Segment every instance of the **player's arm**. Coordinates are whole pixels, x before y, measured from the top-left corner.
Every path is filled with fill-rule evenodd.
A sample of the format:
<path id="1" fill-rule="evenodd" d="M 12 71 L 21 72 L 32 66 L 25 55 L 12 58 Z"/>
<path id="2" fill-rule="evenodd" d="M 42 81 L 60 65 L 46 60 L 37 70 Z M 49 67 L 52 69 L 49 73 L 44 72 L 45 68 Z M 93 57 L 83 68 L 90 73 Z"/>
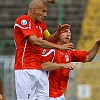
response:
<path id="1" fill-rule="evenodd" d="M 2 80 L 0 76 L 0 100 L 7 100 L 5 98 L 4 91 L 2 83 Z"/>
<path id="2" fill-rule="evenodd" d="M 98 38 L 93 46 L 89 51 L 88 49 L 88 52 L 86 60 L 88 62 L 93 60 L 97 53 L 99 49 L 100 45 L 100 38 Z"/>
<path id="3" fill-rule="evenodd" d="M 75 65 L 73 63 L 61 64 L 54 63 L 50 62 L 46 62 L 42 63 L 42 69 L 46 71 L 51 71 L 62 68 L 67 68 L 71 70 L 74 69 Z"/>
<path id="4" fill-rule="evenodd" d="M 2 81 L 0 77 L 0 100 L 2 100 L 2 87 L 3 89 L 2 85 Z"/>
<path id="5" fill-rule="evenodd" d="M 50 35 L 49 31 L 47 30 L 46 29 L 43 33 L 44 35 L 44 39 L 45 39 L 50 42 L 54 42 L 57 41 L 58 37 L 59 39 L 59 35 L 60 35 L 62 30 L 66 28 L 69 29 L 70 27 L 70 25 L 68 24 L 64 24 L 62 25 L 58 25 L 57 29 L 55 30 L 54 34 Z"/>
<path id="6" fill-rule="evenodd" d="M 38 46 L 44 48 L 50 48 L 63 50 L 70 49 L 72 50 L 73 48 L 73 44 L 72 43 L 68 43 L 63 45 L 59 45 L 48 42 L 48 41 L 37 38 L 34 34 L 33 36 L 28 36 L 28 39 L 33 45 Z"/>

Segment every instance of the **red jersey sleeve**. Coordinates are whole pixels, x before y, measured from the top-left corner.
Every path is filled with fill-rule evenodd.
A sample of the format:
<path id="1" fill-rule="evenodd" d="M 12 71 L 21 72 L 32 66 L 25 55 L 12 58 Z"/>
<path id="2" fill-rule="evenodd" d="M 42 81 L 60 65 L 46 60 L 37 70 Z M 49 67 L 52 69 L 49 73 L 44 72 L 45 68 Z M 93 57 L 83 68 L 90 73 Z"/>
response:
<path id="1" fill-rule="evenodd" d="M 42 63 L 45 62 L 52 62 L 54 60 L 55 50 L 53 49 L 44 49 L 42 52 L 42 57 L 41 61 Z"/>
<path id="2" fill-rule="evenodd" d="M 72 62 L 85 62 L 86 61 L 87 51 L 84 51 L 74 50 L 71 52 L 71 56 Z"/>

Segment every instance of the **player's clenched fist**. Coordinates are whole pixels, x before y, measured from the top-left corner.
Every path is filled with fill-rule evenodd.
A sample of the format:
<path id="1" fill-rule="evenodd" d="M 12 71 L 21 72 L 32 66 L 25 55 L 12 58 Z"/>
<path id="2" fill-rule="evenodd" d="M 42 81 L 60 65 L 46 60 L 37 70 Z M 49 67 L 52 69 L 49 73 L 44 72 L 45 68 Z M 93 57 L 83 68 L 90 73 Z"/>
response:
<path id="1" fill-rule="evenodd" d="M 75 64 L 71 63 L 66 63 L 68 64 L 63 64 L 64 66 L 62 67 L 67 68 L 69 69 L 72 70 L 75 68 Z"/>
<path id="2" fill-rule="evenodd" d="M 67 43 L 60 46 L 62 47 L 59 47 L 63 50 L 73 50 L 74 46 L 72 42 Z"/>

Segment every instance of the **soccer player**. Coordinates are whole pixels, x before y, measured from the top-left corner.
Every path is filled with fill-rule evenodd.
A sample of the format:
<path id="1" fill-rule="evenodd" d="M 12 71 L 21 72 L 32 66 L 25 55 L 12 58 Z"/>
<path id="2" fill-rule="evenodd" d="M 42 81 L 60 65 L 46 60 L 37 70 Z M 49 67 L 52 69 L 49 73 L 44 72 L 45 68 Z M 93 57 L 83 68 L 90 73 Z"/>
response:
<path id="1" fill-rule="evenodd" d="M 46 14 L 47 8 L 46 3 L 41 0 L 32 0 L 29 5 L 28 13 L 18 17 L 15 22 L 14 27 L 14 37 L 16 49 L 15 60 L 14 68 L 15 72 L 15 83 L 17 98 L 17 100 L 36 100 L 34 99 L 41 100 L 49 100 L 48 97 L 48 81 L 47 74 L 43 71 L 42 70 L 41 62 L 42 48 L 51 48 L 64 50 L 69 49 L 73 50 L 73 45 L 72 43 L 68 43 L 63 45 L 58 45 L 48 42 L 49 41 L 56 41 L 59 35 L 61 30 L 66 27 L 66 28 L 70 28 L 70 25 L 66 24 L 62 25 L 59 25 L 57 29 L 53 35 L 50 35 L 49 31 L 47 30 L 46 25 L 44 21 L 44 18 L 48 15 Z"/>
<path id="2" fill-rule="evenodd" d="M 50 100 L 65 100 L 64 93 L 64 92 L 67 88 L 68 81 L 69 77 L 70 69 L 73 69 L 74 67 L 74 65 L 70 62 L 89 62 L 93 60 L 97 53 L 99 49 L 100 45 L 100 38 L 98 38 L 95 43 L 91 49 L 87 51 L 83 50 L 84 51 L 74 50 L 64 50 L 66 51 L 61 50 L 49 49 L 45 49 L 43 50 L 42 63 L 43 63 L 42 66 L 43 70 L 50 71 L 48 74 L 49 84 L 49 92 Z M 70 29 L 68 32 L 65 28 L 65 30 L 63 30 L 59 37 L 59 38 L 56 44 L 61 45 L 62 45 L 70 41 L 71 35 Z"/>

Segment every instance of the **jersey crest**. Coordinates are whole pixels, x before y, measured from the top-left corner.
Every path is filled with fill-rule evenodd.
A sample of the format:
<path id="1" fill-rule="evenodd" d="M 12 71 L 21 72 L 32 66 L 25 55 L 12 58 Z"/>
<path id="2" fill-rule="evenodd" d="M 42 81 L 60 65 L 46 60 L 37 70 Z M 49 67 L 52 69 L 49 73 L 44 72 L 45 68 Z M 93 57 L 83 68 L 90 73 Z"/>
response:
<path id="1" fill-rule="evenodd" d="M 42 51 L 42 55 L 44 55 L 46 53 L 46 49 L 43 49 Z"/>
<path id="2" fill-rule="evenodd" d="M 27 23 L 27 21 L 26 20 L 22 20 L 21 23 L 22 25 L 26 25 Z"/>
<path id="3" fill-rule="evenodd" d="M 69 56 L 67 55 L 65 55 L 66 62 L 69 62 Z"/>

